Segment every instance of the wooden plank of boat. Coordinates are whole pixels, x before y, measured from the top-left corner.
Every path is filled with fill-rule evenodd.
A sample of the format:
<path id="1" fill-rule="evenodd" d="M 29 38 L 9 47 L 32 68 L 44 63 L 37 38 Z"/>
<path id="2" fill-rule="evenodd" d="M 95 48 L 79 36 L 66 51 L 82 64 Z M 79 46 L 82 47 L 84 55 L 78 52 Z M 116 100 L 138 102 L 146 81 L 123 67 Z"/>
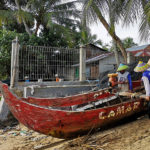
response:
<path id="1" fill-rule="evenodd" d="M 113 96 L 111 97 L 99 100 L 95 102 L 92 102 L 92 104 L 88 104 L 84 106 L 77 108 L 76 111 L 84 111 L 91 108 L 95 107 L 99 105 L 110 101 L 117 98 L 117 96 Z"/>
<path id="2" fill-rule="evenodd" d="M 106 107 L 101 106 L 97 108 L 92 109 L 83 111 L 72 111 L 57 109 L 50 108 L 29 103 L 23 100 L 15 95 L 11 92 L 6 84 L 4 84 L 0 83 L 0 84 L 4 98 L 10 109 L 13 114 L 18 120 L 20 122 L 29 128 L 40 133 L 46 134 L 47 135 L 51 135 L 55 137 L 64 138 L 68 138 L 80 135 L 84 133 L 86 133 L 91 130 L 91 128 L 95 129 L 109 124 L 113 122 L 124 118 L 130 116 L 134 114 L 143 111 L 145 108 L 145 104 L 144 106 L 143 100 L 139 99 L 129 100 L 122 103 L 116 99 L 114 104 L 114 100 L 110 101 L 109 100 L 110 105 Z"/>
<path id="3" fill-rule="evenodd" d="M 106 89 L 102 89 L 97 91 L 92 91 L 85 93 L 71 96 L 54 98 L 37 98 L 33 97 L 23 98 L 22 99 L 30 103 L 42 106 L 51 106 L 58 107 L 62 106 L 60 107 L 68 106 L 77 105 L 85 103 L 91 101 L 91 102 L 94 101 L 107 98 L 115 95 L 113 94 L 108 90 L 111 90 L 111 88 L 104 88 Z"/>
<path id="4" fill-rule="evenodd" d="M 92 101 L 89 101 L 83 104 L 74 105 L 62 107 L 63 106 L 59 107 L 48 106 L 48 108 L 57 109 L 66 110 L 79 111 L 83 111 L 87 110 L 92 109 L 102 104 L 107 103 L 106 105 L 108 105 L 107 101 L 108 102 L 111 102 L 109 101 L 113 100 L 117 98 L 117 96 L 112 96 L 107 98 L 94 101 L 90 102 Z"/>
<path id="5" fill-rule="evenodd" d="M 134 93 L 128 92 L 119 92 L 118 95 L 121 96 L 127 96 L 131 97 L 133 94 Z"/>

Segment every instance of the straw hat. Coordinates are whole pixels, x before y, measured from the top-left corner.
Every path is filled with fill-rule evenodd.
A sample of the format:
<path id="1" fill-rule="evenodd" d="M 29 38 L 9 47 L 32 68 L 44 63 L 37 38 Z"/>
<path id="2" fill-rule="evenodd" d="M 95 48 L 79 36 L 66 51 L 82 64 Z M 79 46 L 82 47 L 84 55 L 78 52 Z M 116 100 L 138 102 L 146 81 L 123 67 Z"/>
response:
<path id="1" fill-rule="evenodd" d="M 147 63 L 150 67 L 150 58 Z"/>
<path id="2" fill-rule="evenodd" d="M 142 61 L 139 61 L 138 65 L 134 68 L 134 71 L 137 72 L 142 72 L 148 69 L 150 66 Z"/>
<path id="3" fill-rule="evenodd" d="M 124 70 L 128 69 L 128 66 L 121 63 L 118 68 L 117 70 L 118 72 Z"/>

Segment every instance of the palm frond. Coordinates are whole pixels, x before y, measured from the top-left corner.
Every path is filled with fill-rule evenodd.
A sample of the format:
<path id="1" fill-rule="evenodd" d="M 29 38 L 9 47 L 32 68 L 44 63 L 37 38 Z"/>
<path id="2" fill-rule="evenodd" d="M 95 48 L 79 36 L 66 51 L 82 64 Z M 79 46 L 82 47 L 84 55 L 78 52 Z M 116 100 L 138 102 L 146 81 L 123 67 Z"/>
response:
<path id="1" fill-rule="evenodd" d="M 98 19 L 96 14 L 92 7 L 92 4 L 93 0 L 88 0 L 90 1 L 84 1 L 82 9 L 83 11 L 83 16 L 82 14 L 83 18 L 81 18 L 85 20 L 82 22 L 86 22 L 87 25 L 89 25 L 94 22 L 97 22 Z"/>
<path id="2" fill-rule="evenodd" d="M 0 10 L 0 22 L 1 26 L 4 22 L 4 24 L 8 24 L 12 22 L 13 22 L 14 18 L 15 20 L 14 15 L 14 11 L 12 14 L 12 11 L 8 10 Z"/>
<path id="3" fill-rule="evenodd" d="M 133 22 L 138 20 L 143 8 L 141 7 L 143 7 L 142 2 L 141 0 L 127 0 L 126 3 L 124 3 L 123 13 L 122 14 L 124 18 L 124 24 L 127 25 L 130 23 L 135 23 Z"/>
<path id="4" fill-rule="evenodd" d="M 26 22 L 30 22 L 30 23 L 34 21 L 33 18 L 32 14 L 28 12 L 22 11 L 24 10 L 18 10 L 20 11 L 15 11 L 15 13 L 14 14 L 18 21 L 18 23 L 22 23 L 22 21 L 23 17 L 26 21 Z"/>
<path id="5" fill-rule="evenodd" d="M 148 3 L 147 4 L 144 9 L 144 11 L 141 18 L 140 28 L 139 29 L 140 37 L 142 41 L 146 41 L 150 40 L 149 35 L 150 37 L 150 2 Z"/>
<path id="6" fill-rule="evenodd" d="M 75 3 L 79 2 L 77 1 L 70 1 L 72 2 L 59 3 L 61 4 L 54 5 L 53 9 L 58 10 L 63 10 L 61 9 L 65 10 L 76 9 L 76 7 Z"/>

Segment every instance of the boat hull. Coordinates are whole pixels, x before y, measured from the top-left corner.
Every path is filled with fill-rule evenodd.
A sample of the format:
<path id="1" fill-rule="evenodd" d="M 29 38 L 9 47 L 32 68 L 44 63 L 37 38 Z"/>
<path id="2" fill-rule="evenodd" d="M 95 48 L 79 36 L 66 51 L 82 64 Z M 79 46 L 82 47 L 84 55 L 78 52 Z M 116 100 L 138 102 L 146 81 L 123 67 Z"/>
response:
<path id="1" fill-rule="evenodd" d="M 100 128 L 113 122 L 143 111 L 145 109 L 145 105 L 143 100 L 139 99 L 137 99 L 119 104 L 108 107 L 101 108 L 84 111 L 65 111 L 57 109 L 50 109 L 50 108 L 29 103 L 22 100 L 11 92 L 8 88 L 9 87 L 5 84 L 0 83 L 1 85 L 2 93 L 9 108 L 18 121 L 25 125 L 27 127 L 33 130 L 44 134 L 49 135 L 60 138 L 69 138 L 77 136 L 86 133 L 92 129 Z"/>

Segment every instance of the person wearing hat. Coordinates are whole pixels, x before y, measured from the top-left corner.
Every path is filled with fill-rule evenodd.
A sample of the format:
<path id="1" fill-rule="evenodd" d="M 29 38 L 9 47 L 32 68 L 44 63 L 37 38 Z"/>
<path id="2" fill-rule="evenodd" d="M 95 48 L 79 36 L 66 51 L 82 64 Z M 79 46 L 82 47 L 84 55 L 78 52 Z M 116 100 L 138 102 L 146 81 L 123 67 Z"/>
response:
<path id="1" fill-rule="evenodd" d="M 140 60 L 138 64 L 135 68 L 134 71 L 137 72 L 143 72 L 142 77 L 142 81 L 143 81 L 146 93 L 146 98 L 145 99 L 149 101 L 150 99 L 150 68 L 149 70 L 150 66 L 149 63 L 150 65 L 150 60 L 147 64 L 141 61 Z"/>
<path id="2" fill-rule="evenodd" d="M 130 73 L 127 71 L 128 67 L 127 65 L 121 63 L 118 68 L 117 70 L 118 74 L 118 87 L 119 87 L 121 92 L 125 92 L 128 91 L 132 92 L 133 89 L 131 77 Z"/>
<path id="3" fill-rule="evenodd" d="M 27 76 L 25 76 L 25 82 L 30 82 L 29 79 L 29 77 Z"/>
<path id="4" fill-rule="evenodd" d="M 146 70 L 150 71 L 150 59 L 149 59 L 147 63 L 149 66 L 149 68 Z"/>
<path id="5" fill-rule="evenodd" d="M 143 81 L 146 93 L 146 97 L 145 98 L 148 102 L 148 115 L 150 119 L 150 68 L 149 70 L 150 66 L 150 59 L 147 64 L 141 61 L 140 60 L 138 64 L 135 68 L 134 71 L 137 72 L 143 72 L 142 77 L 142 81 Z"/>
<path id="6" fill-rule="evenodd" d="M 58 74 L 55 74 L 56 80 L 56 82 L 59 82 L 60 78 L 59 80 Z"/>

